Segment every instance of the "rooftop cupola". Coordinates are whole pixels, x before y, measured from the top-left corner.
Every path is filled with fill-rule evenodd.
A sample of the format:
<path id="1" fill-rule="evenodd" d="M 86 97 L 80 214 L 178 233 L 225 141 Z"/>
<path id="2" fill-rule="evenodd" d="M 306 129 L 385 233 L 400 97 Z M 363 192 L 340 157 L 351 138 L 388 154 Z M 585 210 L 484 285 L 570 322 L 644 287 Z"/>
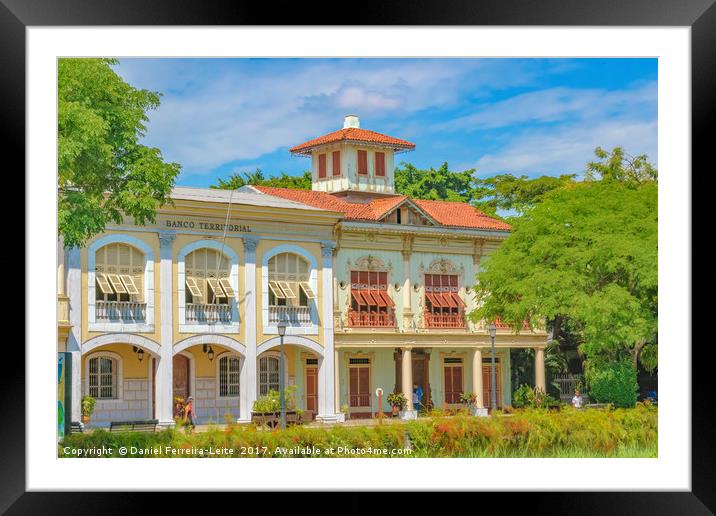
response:
<path id="1" fill-rule="evenodd" d="M 360 128 L 360 121 L 357 115 L 345 115 L 342 129 L 312 139 L 302 144 L 292 147 L 289 151 L 294 155 L 312 157 L 312 189 L 329 193 L 352 192 L 363 192 L 377 194 L 394 194 L 394 154 L 415 150 L 415 144 L 410 142 L 373 131 Z"/>

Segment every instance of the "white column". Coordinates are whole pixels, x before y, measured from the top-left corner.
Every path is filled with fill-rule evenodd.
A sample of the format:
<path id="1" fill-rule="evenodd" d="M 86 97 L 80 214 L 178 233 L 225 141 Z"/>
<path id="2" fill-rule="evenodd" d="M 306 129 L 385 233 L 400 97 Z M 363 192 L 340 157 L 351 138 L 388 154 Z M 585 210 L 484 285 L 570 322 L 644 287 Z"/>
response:
<path id="1" fill-rule="evenodd" d="M 240 414 L 239 421 L 246 422 L 251 421 L 251 411 L 253 403 L 257 397 L 257 355 L 256 328 L 262 319 L 261 315 L 256 312 L 256 300 L 259 293 L 256 288 L 256 250 L 259 238 L 246 236 L 243 239 L 244 249 L 244 287 L 245 291 L 244 314 L 245 340 L 246 351 L 240 375 Z"/>
<path id="2" fill-rule="evenodd" d="M 323 357 L 319 358 L 318 381 L 318 398 L 319 412 L 317 419 L 328 421 L 336 421 L 335 398 L 335 388 L 334 327 L 333 298 L 333 252 L 335 248 L 335 243 L 328 241 L 321 242 L 322 255 L 321 315 L 321 322 L 323 334 Z"/>
<path id="3" fill-rule="evenodd" d="M 402 288 L 403 300 L 403 312 L 402 317 L 403 323 L 402 325 L 403 331 L 413 331 L 413 313 L 411 303 L 411 298 L 410 265 L 410 261 L 411 251 L 407 250 L 402 250 L 403 262 L 403 284 Z"/>
<path id="4" fill-rule="evenodd" d="M 160 330 L 160 353 L 155 380 L 155 398 L 156 416 L 161 426 L 174 426 L 173 412 L 173 271 L 172 273 L 174 232 L 166 231 L 159 231 L 160 249 L 160 315 L 161 319 Z"/>
<path id="5" fill-rule="evenodd" d="M 401 374 L 402 391 L 407 400 L 407 405 L 405 410 L 401 414 L 401 418 L 406 419 L 413 419 L 417 417 L 417 413 L 414 408 L 412 400 L 412 388 L 413 384 L 412 373 L 412 352 L 410 347 L 402 348 Z"/>
<path id="6" fill-rule="evenodd" d="M 71 417 L 72 421 L 81 421 L 81 399 L 82 395 L 81 380 L 81 338 L 82 316 L 81 279 L 81 256 L 79 247 L 74 247 L 65 251 L 66 275 L 67 294 L 69 298 L 69 320 L 72 326 L 68 337 L 66 350 L 72 354 L 72 398 Z"/>
<path id="7" fill-rule="evenodd" d="M 546 393 L 545 369 L 544 352 L 544 348 L 535 348 L 535 387 L 541 390 Z"/>
<path id="8" fill-rule="evenodd" d="M 479 348 L 474 348 L 473 353 L 472 366 L 473 392 L 476 396 L 476 405 L 479 409 L 484 407 L 483 398 L 484 393 L 483 378 L 482 355 L 482 350 Z"/>

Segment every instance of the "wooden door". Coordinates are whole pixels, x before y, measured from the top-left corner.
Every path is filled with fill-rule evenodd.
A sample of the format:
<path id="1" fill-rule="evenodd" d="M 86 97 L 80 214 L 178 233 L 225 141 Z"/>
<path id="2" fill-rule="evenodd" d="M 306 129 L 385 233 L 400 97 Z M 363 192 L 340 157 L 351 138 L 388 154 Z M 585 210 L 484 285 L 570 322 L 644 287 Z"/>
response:
<path id="1" fill-rule="evenodd" d="M 370 366 L 349 366 L 349 406 L 352 408 L 367 408 L 369 411 L 371 407 L 370 392 Z"/>
<path id="2" fill-rule="evenodd" d="M 483 363 L 483 407 L 491 407 L 491 400 L 492 384 L 491 380 L 492 374 L 491 375 L 492 367 L 490 363 Z M 496 397 L 497 407 L 502 407 L 501 376 L 501 366 L 499 362 L 495 362 L 495 373 L 497 386 L 496 387 Z"/>
<path id="3" fill-rule="evenodd" d="M 431 391 L 429 379 L 429 364 L 430 354 L 424 354 L 414 353 L 412 356 L 412 371 L 413 383 L 422 387 L 423 395 L 420 401 L 424 407 L 430 408 L 431 402 Z M 402 392 L 402 353 L 397 352 L 394 354 L 395 368 L 395 392 Z"/>
<path id="4" fill-rule="evenodd" d="M 444 366 L 445 396 L 445 404 L 460 404 L 460 396 L 464 393 L 463 376 L 463 364 L 451 364 Z"/>
<path id="5" fill-rule="evenodd" d="M 184 398 L 188 397 L 190 394 L 189 381 L 189 359 L 181 355 L 175 355 L 173 358 L 173 398 L 179 397 Z"/>
<path id="6" fill-rule="evenodd" d="M 317 379 L 318 371 L 317 367 L 311 366 L 307 366 L 306 369 L 306 406 L 306 410 L 311 411 L 315 414 L 317 411 Z"/>

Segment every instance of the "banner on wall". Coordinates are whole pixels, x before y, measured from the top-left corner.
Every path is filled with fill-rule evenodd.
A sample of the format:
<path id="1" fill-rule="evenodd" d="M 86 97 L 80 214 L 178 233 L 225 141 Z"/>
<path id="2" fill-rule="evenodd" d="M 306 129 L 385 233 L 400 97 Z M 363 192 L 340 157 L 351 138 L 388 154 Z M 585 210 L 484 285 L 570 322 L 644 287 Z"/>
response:
<path id="1" fill-rule="evenodd" d="M 71 433 L 71 353 L 61 351 L 58 355 L 58 371 L 57 412 L 58 434 L 58 440 L 62 440 L 65 435 Z"/>

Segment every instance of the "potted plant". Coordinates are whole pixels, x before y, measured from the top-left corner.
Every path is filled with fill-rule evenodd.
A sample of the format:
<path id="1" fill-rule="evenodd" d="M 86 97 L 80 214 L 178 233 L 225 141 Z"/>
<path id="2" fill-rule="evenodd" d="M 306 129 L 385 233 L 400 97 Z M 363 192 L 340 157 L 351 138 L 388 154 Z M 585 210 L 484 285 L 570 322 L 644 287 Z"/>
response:
<path id="1" fill-rule="evenodd" d="M 89 424 L 90 418 L 95 408 L 96 400 L 94 397 L 88 395 L 83 397 L 81 401 L 82 422 L 85 425 Z"/>
<path id="2" fill-rule="evenodd" d="M 477 407 L 477 395 L 472 392 L 463 392 L 460 396 L 460 401 L 467 409 L 471 415 L 476 416 L 487 416 L 487 408 Z"/>
<path id="3" fill-rule="evenodd" d="M 345 422 L 349 417 L 349 407 L 346 403 L 341 406 L 341 413 L 337 414 L 337 422 Z"/>
<path id="4" fill-rule="evenodd" d="M 407 405 L 407 400 L 405 396 L 402 392 L 388 394 L 387 401 L 392 407 L 392 413 L 393 417 L 397 417 L 400 411 L 404 410 Z"/>

